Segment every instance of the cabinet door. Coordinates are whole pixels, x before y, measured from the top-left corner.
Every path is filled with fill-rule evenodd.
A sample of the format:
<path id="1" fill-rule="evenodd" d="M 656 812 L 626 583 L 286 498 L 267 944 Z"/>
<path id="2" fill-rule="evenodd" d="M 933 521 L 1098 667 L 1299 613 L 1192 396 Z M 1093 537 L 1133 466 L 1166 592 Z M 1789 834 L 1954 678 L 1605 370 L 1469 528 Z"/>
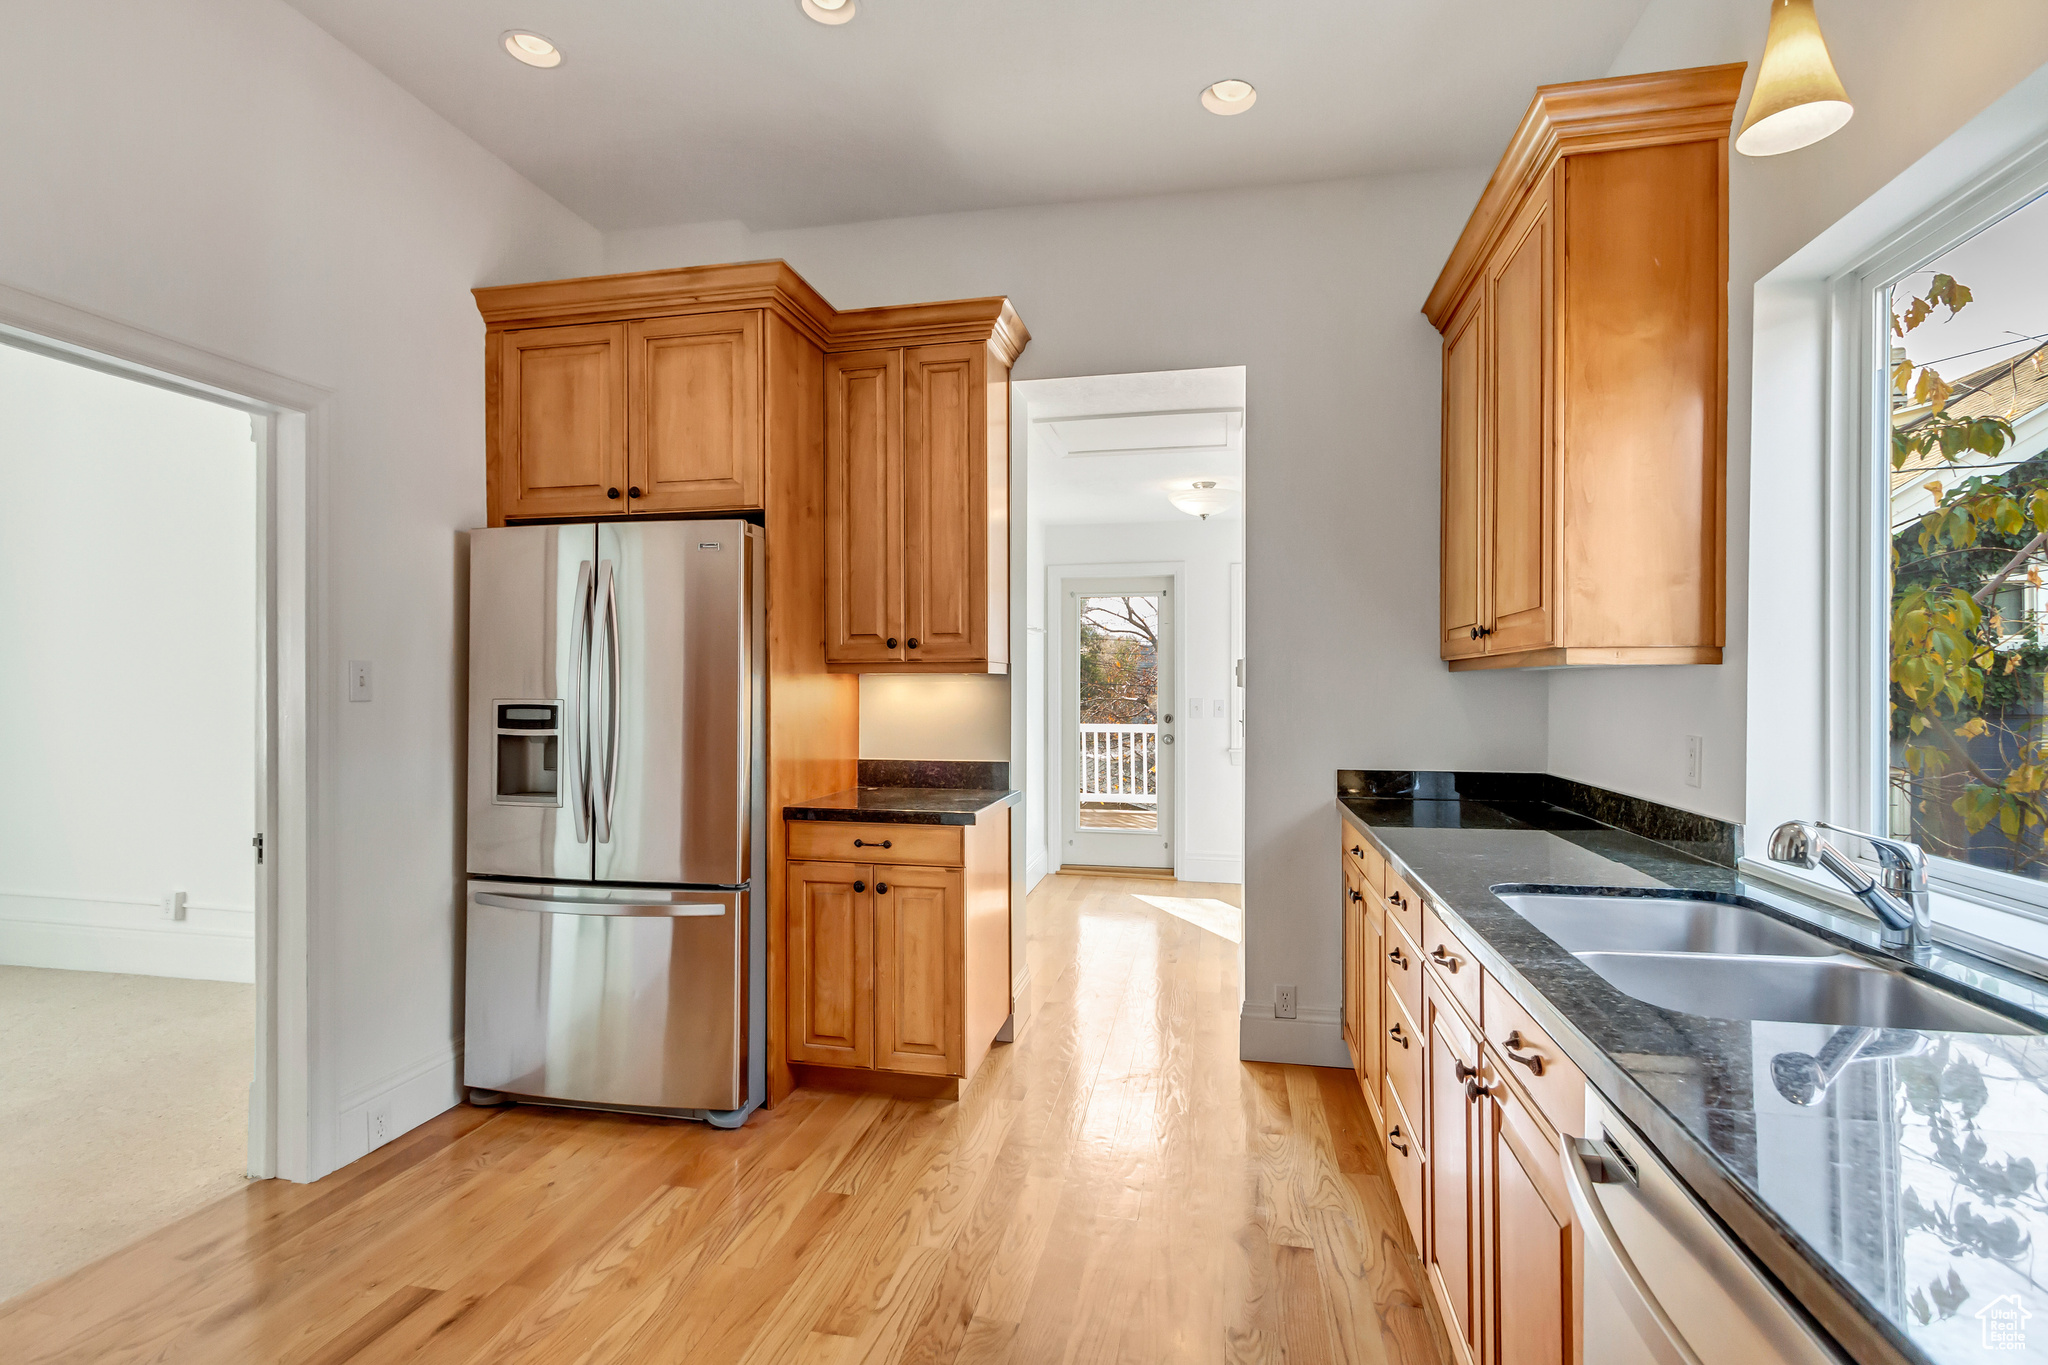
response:
<path id="1" fill-rule="evenodd" d="M 1476 1358 L 1480 1347 L 1482 1318 L 1479 1239 L 1475 1225 L 1479 1211 L 1480 1105 L 1466 1084 L 1477 1073 L 1478 1051 L 1475 1041 L 1432 980 L 1425 993 L 1427 1048 L 1428 1245 L 1424 1259 L 1446 1317 L 1445 1327 L 1464 1344 L 1466 1360 Z"/>
<path id="2" fill-rule="evenodd" d="M 1492 1263 L 1493 1334 L 1499 1365 L 1569 1365 L 1579 1357 L 1573 1340 L 1576 1297 L 1572 1223 L 1567 1197 L 1559 1187 L 1560 1152 L 1512 1092 L 1496 1085 L 1490 1108 L 1488 1154 L 1490 1197 L 1487 1237 Z"/>
<path id="3" fill-rule="evenodd" d="M 1364 1071 L 1358 1033 L 1361 1016 L 1358 988 L 1361 977 L 1360 951 L 1363 935 L 1361 906 L 1363 894 L 1359 887 L 1359 875 L 1348 860 L 1340 860 L 1341 880 L 1343 893 L 1342 914 L 1343 946 L 1343 1035 L 1352 1052 L 1355 1070 L 1362 1076 Z"/>
<path id="4" fill-rule="evenodd" d="M 616 513 L 624 509 L 623 492 L 627 484 L 626 436 L 625 329 L 620 323 L 513 330 L 501 334 L 495 468 L 500 512 L 505 517 L 565 517 Z"/>
<path id="5" fill-rule="evenodd" d="M 787 865 L 787 942 L 789 1021 L 788 1053 L 790 1060 L 865 1068 L 873 1065 L 874 904 L 871 868 L 850 863 L 792 862 Z"/>
<path id="6" fill-rule="evenodd" d="M 1491 344 L 1485 378 L 1490 394 L 1482 447 L 1488 454 L 1485 497 L 1490 534 L 1487 545 L 1490 633 L 1483 641 L 1489 654 L 1555 644 L 1555 527 L 1552 378 L 1554 356 L 1550 197 L 1538 194 L 1514 225 L 1488 275 L 1487 306 L 1491 316 Z"/>
<path id="7" fill-rule="evenodd" d="M 889 662 L 904 659 L 902 396 L 903 353 L 897 349 L 828 355 L 826 362 L 826 658 L 831 663 Z"/>
<path id="8" fill-rule="evenodd" d="M 1385 957 L 1382 913 L 1374 908 L 1371 891 L 1367 890 L 1365 903 L 1361 907 L 1362 942 L 1359 985 L 1361 1050 L 1357 1058 L 1362 1089 L 1376 1106 L 1384 1107 L 1383 1092 L 1385 1030 L 1383 965 Z"/>
<path id="9" fill-rule="evenodd" d="M 1446 333 L 1443 356 L 1443 384 L 1441 502 L 1441 657 L 1451 659 L 1484 653 L 1485 643 L 1479 629 L 1486 623 L 1483 458 L 1483 357 L 1486 313 L 1483 290 L 1475 290 L 1467 307 Z"/>
<path id="10" fill-rule="evenodd" d="M 764 445 L 762 424 L 761 313 L 748 311 L 655 319 L 628 325 L 628 386 L 630 418 L 628 512 L 665 512 L 759 508 L 764 497 Z"/>
<path id="11" fill-rule="evenodd" d="M 875 1065 L 880 1069 L 960 1077 L 965 1071 L 963 907 L 961 872 L 923 867 L 876 866 L 873 896 L 875 923 Z"/>
<path id="12" fill-rule="evenodd" d="M 989 433 L 985 422 L 987 349 L 979 344 L 950 344 L 911 348 L 904 353 L 903 458 L 905 538 L 906 658 L 912 661 L 965 662 L 989 658 L 988 624 L 991 544 L 1007 555 L 1007 527 L 998 540 L 991 536 L 989 497 Z"/>

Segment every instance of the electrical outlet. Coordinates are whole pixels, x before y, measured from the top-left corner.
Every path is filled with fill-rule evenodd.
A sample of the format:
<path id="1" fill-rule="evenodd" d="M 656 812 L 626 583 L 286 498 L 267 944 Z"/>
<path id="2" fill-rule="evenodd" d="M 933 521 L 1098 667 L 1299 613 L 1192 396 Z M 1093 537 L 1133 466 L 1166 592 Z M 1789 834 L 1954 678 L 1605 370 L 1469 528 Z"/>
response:
<path id="1" fill-rule="evenodd" d="M 367 1111 L 368 1140 L 370 1149 L 374 1150 L 391 1140 L 392 1134 L 392 1119 L 390 1102 L 388 1100 Z"/>
<path id="2" fill-rule="evenodd" d="M 348 701 L 362 703 L 372 701 L 372 681 L 371 664 L 366 661 L 350 661 L 347 665 Z"/>
<path id="3" fill-rule="evenodd" d="M 1296 1019 L 1296 1010 L 1297 988 L 1292 985 L 1283 985 L 1275 987 L 1274 1010 L 1275 1017 L 1281 1019 Z"/>
<path id="4" fill-rule="evenodd" d="M 1687 736 L 1687 754 L 1685 780 L 1687 786 L 1698 788 L 1703 784 L 1703 756 L 1704 742 L 1701 736 Z"/>
<path id="5" fill-rule="evenodd" d="M 186 919 L 187 903 L 187 893 L 183 891 L 164 892 L 160 899 L 160 915 L 162 919 L 172 921 L 182 921 Z"/>

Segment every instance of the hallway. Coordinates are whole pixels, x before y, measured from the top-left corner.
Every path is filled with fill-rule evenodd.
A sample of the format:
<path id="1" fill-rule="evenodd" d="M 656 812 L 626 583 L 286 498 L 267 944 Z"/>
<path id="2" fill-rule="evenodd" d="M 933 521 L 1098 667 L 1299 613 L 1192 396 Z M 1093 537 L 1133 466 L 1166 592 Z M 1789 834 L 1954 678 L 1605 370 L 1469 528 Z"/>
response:
<path id="1" fill-rule="evenodd" d="M 1136 897 L 1146 892 L 1236 902 L 1238 887 L 1055 875 L 1030 897 L 1033 1012 L 1017 1044 L 997 1047 L 958 1104 L 804 1091 L 732 1134 L 693 1124 L 536 1108 L 456 1109 L 312 1187 L 263 1181 L 100 1263 L 0 1308 L 0 1333 L 21 1361 L 481 1361 L 992 1362 L 1437 1362 L 1416 1268 L 1355 1083 L 1347 1072 L 1237 1062 L 1237 944 Z"/>

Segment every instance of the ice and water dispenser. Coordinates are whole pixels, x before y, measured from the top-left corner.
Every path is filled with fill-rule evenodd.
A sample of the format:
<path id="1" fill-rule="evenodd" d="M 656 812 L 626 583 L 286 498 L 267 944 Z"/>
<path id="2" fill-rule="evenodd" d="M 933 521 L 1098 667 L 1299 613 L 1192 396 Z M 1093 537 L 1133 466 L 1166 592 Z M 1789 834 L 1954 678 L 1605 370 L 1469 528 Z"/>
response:
<path id="1" fill-rule="evenodd" d="M 561 701 L 497 702 L 496 707 L 496 801 L 500 804 L 559 806 L 563 803 L 560 779 L 560 746 L 564 705 Z"/>

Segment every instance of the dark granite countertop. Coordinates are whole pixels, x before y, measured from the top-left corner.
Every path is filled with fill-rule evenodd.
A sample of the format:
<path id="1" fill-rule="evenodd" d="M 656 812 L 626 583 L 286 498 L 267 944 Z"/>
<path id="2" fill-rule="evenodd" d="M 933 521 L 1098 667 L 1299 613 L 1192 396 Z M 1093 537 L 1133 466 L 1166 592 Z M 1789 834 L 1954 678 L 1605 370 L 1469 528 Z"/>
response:
<path id="1" fill-rule="evenodd" d="M 2038 1316 L 2048 1311 L 2033 1243 L 2048 1233 L 2048 1200 L 2036 1176 L 2048 1165 L 2048 1037 L 1888 1031 L 1883 1038 L 1904 1054 L 1851 1062 L 1818 1100 L 1796 1105 L 1775 1087 L 1771 1059 L 1785 1052 L 1819 1054 L 1836 1030 L 1828 1026 L 1723 1020 L 1666 1011 L 1622 994 L 1496 897 L 1490 888 L 1509 883 L 1561 888 L 1672 887 L 1743 896 L 1855 947 L 1875 944 L 1869 924 L 1813 899 L 1542 802 L 1365 798 L 1339 800 L 1344 819 L 1370 836 L 1409 880 L 1441 907 L 1484 966 L 1522 1003 L 1617 1110 L 1633 1123 L 1695 1192 L 1857 1361 L 1955 1362 L 1982 1358 L 1980 1310 L 2013 1293 Z M 1939 950 L 1929 970 L 1984 1002 L 2041 1013 L 2048 998 L 2027 982 L 1965 955 Z M 2048 1326 L 2033 1331 L 2017 1358 L 2048 1359 Z"/>
<path id="2" fill-rule="evenodd" d="M 785 820 L 859 822 L 963 826 L 976 824 L 978 815 L 985 810 L 1016 802 L 1021 794 L 1014 790 L 883 786 L 852 789 L 783 807 Z"/>

